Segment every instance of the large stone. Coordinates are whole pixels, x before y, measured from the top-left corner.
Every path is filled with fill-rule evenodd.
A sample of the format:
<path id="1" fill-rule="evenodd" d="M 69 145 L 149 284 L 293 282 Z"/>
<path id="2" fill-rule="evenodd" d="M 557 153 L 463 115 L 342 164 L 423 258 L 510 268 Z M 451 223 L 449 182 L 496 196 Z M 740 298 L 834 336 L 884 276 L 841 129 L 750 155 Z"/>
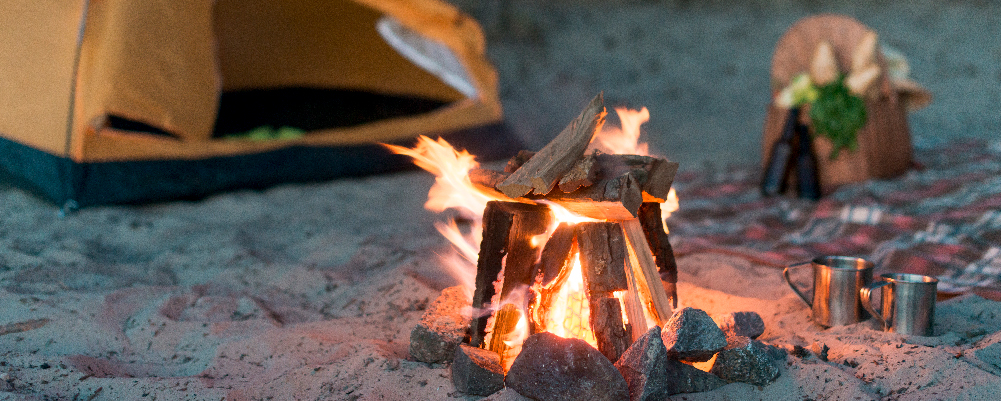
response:
<path id="1" fill-rule="evenodd" d="M 451 375 L 453 383 L 458 391 L 468 394 L 485 396 L 495 393 L 504 387 L 504 374 L 499 355 L 495 352 L 461 344 L 455 350 L 455 354 L 451 368 Z"/>
<path id="2" fill-rule="evenodd" d="M 654 326 L 627 349 L 615 364 L 615 366 L 626 380 L 629 390 L 630 400 L 660 400 L 669 395 L 669 384 L 667 380 L 667 368 L 669 360 L 661 336 L 661 330 L 659 326 Z"/>
<path id="3" fill-rule="evenodd" d="M 410 338 L 409 352 L 412 358 L 418 361 L 429 363 L 438 363 L 450 361 L 454 355 L 456 347 L 463 341 L 467 334 L 471 318 L 468 314 L 470 309 L 471 301 L 461 286 L 445 288 L 439 297 L 428 307 L 417 326 L 412 330 Z"/>
<path id="4" fill-rule="evenodd" d="M 728 336 L 742 336 L 754 339 L 764 333 L 765 326 L 762 318 L 758 313 L 750 311 L 744 311 L 742 312 L 733 312 L 716 317 L 715 320 L 721 330 Z"/>
<path id="5" fill-rule="evenodd" d="M 746 337 L 734 336 L 729 338 L 729 343 L 726 348 L 718 353 L 710 372 L 729 382 L 741 382 L 761 386 L 767 385 L 776 379 L 780 372 L 769 353 L 768 347 L 759 341 Z"/>
<path id="6" fill-rule="evenodd" d="M 507 386 L 523 396 L 542 401 L 557 400 L 624 400 L 630 398 L 626 381 L 613 364 L 596 349 L 582 340 L 576 339 L 565 339 L 547 332 L 530 335 L 523 343 L 521 352 L 512 365 L 505 380 Z"/>
<path id="7" fill-rule="evenodd" d="M 628 383 L 631 400 L 661 400 L 672 394 L 708 391 L 722 386 L 727 383 L 716 376 L 675 360 L 669 358 L 662 340 L 660 327 L 655 326 L 640 338 L 626 351 L 615 365 Z"/>
<path id="8" fill-rule="evenodd" d="M 670 357 L 681 360 L 693 362 L 701 362 L 708 361 L 717 352 L 727 346 L 726 336 L 713 320 L 704 311 L 689 307 L 685 307 L 675 312 L 662 329 L 662 339 Z"/>
<path id="9" fill-rule="evenodd" d="M 694 393 L 714 390 L 727 384 L 726 381 L 711 373 L 703 371 L 690 365 L 674 360 L 669 360 L 667 372 L 669 387 L 669 394 L 690 393 Z"/>

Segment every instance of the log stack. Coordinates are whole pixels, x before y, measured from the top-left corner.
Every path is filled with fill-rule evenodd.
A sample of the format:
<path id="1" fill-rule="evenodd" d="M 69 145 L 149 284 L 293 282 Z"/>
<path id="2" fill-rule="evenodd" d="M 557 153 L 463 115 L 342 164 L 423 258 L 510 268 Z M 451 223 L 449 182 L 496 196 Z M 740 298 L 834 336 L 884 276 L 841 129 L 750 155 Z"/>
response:
<path id="1" fill-rule="evenodd" d="M 679 164 L 658 157 L 587 152 L 588 145 L 604 123 L 605 110 L 601 93 L 554 140 L 538 152 L 523 151 L 509 161 L 503 171 L 476 169 L 469 172 L 469 179 L 482 191 L 503 200 L 489 202 L 484 212 L 483 231 L 472 308 L 479 311 L 494 311 L 472 319 L 470 344 L 499 352 L 503 364 L 508 348 L 506 338 L 522 317 L 521 309 L 510 304 L 510 295 L 517 288 L 533 288 L 529 295 L 530 333 L 542 331 L 550 302 L 570 273 L 574 256 L 579 254 L 590 315 L 588 319 L 602 354 L 614 361 L 653 324 L 659 325 L 671 317 L 677 298 L 675 288 L 677 269 L 660 212 L 660 203 L 666 200 Z M 557 205 L 577 214 L 597 221 L 577 224 L 560 223 L 555 229 L 550 205 Z M 533 239 L 543 233 L 551 233 L 543 246 L 535 246 Z"/>

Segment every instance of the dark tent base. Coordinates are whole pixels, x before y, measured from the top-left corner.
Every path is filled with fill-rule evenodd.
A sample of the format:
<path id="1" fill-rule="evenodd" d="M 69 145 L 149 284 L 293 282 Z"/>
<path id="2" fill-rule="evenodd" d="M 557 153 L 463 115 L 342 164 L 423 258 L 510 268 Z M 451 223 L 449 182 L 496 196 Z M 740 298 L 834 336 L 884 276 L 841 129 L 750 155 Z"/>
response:
<path id="1" fill-rule="evenodd" d="M 412 160 L 408 157 L 393 154 L 379 144 L 342 147 L 315 147 L 297 146 L 256 154 L 193 160 L 137 161 L 86 163 L 76 163 L 0 137 L 0 180 L 7 180 L 28 189 L 57 204 L 71 208 L 97 205 L 142 203 L 181 199 L 199 199 L 215 192 L 246 188 L 261 189 L 283 183 L 315 182 L 345 177 L 354 177 L 413 168 Z M 464 149 L 477 156 L 479 160 L 495 160 L 510 156 L 522 146 L 501 123 L 440 135 L 458 149 Z M 413 147 L 415 140 L 393 144 Z"/>

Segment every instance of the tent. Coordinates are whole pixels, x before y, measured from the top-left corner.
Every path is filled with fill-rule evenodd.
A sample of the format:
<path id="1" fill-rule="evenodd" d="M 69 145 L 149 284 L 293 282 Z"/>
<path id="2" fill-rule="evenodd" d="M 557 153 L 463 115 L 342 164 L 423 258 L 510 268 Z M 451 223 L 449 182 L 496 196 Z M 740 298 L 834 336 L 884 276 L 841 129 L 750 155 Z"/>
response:
<path id="1" fill-rule="evenodd" d="M 519 145 L 502 127 L 496 73 L 486 58 L 483 34 L 475 21 L 439 0 L 326 0 L 314 1 L 228 0 L 179 2 L 172 0 L 59 0 L 44 2 L 9 0 L 0 18 L 0 174 L 58 204 L 81 206 L 199 197 L 222 190 L 265 187 L 279 183 L 313 181 L 400 169 L 410 162 L 383 149 L 378 143 L 410 144 L 420 134 L 442 137 L 485 158 L 503 157 Z"/>

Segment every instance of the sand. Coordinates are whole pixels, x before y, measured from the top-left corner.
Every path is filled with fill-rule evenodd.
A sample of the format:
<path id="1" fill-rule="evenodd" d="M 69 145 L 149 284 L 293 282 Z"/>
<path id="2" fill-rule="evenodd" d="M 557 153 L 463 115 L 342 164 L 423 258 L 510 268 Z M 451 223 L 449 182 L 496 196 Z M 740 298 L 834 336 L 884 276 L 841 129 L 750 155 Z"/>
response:
<path id="1" fill-rule="evenodd" d="M 441 289 L 459 282 L 442 268 L 441 257 L 452 251 L 431 225 L 437 217 L 421 208 L 431 177 L 419 171 L 380 177 L 222 194 L 197 202 L 90 208 L 60 218 L 56 208 L 12 187 L 0 188 L 0 382 L 0 397 L 15 399 L 304 399 L 361 400 L 472 399 L 454 391 L 447 366 L 408 361 L 409 333 Z M 866 323 L 826 330 L 810 322 L 810 311 L 784 284 L 779 270 L 732 257 L 698 253 L 680 258 L 680 303 L 715 313 L 751 310 L 763 315 L 767 329 L 761 339 L 777 346 L 829 347 L 827 362 L 815 355 L 786 357 L 779 380 L 763 388 L 737 383 L 703 394 L 678 395 L 674 399 L 932 399 L 975 399 L 1001 390 L 1001 305 L 971 295 L 939 303 L 934 337 L 908 337 L 874 330 Z M 490 399 L 520 399 L 509 389 Z"/>
<path id="2" fill-rule="evenodd" d="M 0 183 L 0 399 L 159 400 L 279 399 L 386 400 L 476 399 L 455 393 L 447 368 L 407 360 L 409 333 L 440 289 L 457 283 L 439 260 L 451 250 L 431 225 L 436 217 L 421 208 L 433 178 L 414 172 L 378 177 L 221 194 L 201 201 L 91 208 L 61 218 L 56 207 Z M 996 135 L 1001 117 L 997 114 L 999 6 L 988 2 L 895 1 L 872 4 L 763 1 L 741 2 L 635 1 L 485 2 L 455 1 L 484 22 L 491 56 L 499 70 L 507 123 L 534 149 L 549 141 L 596 92 L 604 90 L 610 105 L 649 106 L 653 118 L 647 127 L 652 148 L 692 169 L 758 161 L 771 49 L 781 33 L 797 19 L 816 12 L 845 12 L 869 24 L 912 59 L 912 75 L 936 94 L 935 103 L 910 117 L 916 140 Z M 764 388 L 735 383 L 707 393 L 674 396 L 678 400 L 819 399 L 993 399 L 1001 390 L 1001 305 L 970 295 L 939 303 L 934 337 L 909 337 L 875 331 L 866 323 L 826 330 L 810 322 L 807 306 L 787 289 L 778 270 L 730 257 L 697 253 L 681 258 L 680 303 L 715 313 L 752 310 L 762 314 L 767 328 L 762 340 L 778 346 L 798 345 L 819 351 L 784 359 L 780 379 Z M 490 400 L 524 399 L 505 389 Z M 827 346 L 827 362 L 816 354 Z"/>

